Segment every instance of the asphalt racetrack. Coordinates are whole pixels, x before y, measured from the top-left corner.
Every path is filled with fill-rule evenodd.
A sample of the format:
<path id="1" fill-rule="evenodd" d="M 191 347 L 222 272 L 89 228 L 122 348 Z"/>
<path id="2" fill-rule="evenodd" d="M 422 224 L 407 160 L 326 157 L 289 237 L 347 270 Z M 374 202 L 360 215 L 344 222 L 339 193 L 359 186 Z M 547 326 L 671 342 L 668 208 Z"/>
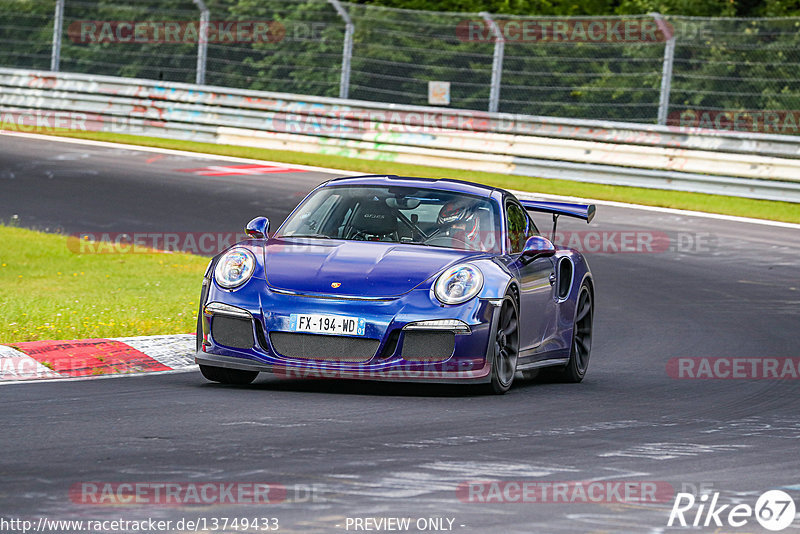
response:
<path id="1" fill-rule="evenodd" d="M 600 205 L 593 224 L 563 220 L 564 231 L 637 232 L 667 237 L 660 250 L 618 253 L 609 245 L 588 254 L 597 287 L 594 341 L 587 379 L 578 386 L 519 380 L 506 396 L 482 396 L 460 387 L 271 378 L 263 375 L 249 388 L 208 383 L 198 372 L 122 378 L 16 384 L 0 386 L 2 441 L 0 503 L 3 517 L 65 519 L 117 519 L 278 518 L 281 532 L 353 532 L 359 524 L 354 519 L 411 518 L 411 532 L 438 527 L 455 532 L 655 532 L 692 530 L 667 525 L 676 492 L 719 494 L 719 503 L 754 503 L 765 490 L 783 489 L 800 502 L 800 380 L 784 375 L 784 379 L 696 379 L 676 373 L 675 358 L 775 359 L 800 357 L 800 233 L 797 229 Z M 22 226 L 69 232 L 237 232 L 255 215 L 269 216 L 275 228 L 308 190 L 330 176 L 320 172 L 206 176 L 184 170 L 237 164 L 204 158 L 4 136 L 0 136 L 0 219 L 7 221 L 16 213 Z M 96 505 L 69 492 L 88 480 L 99 483 L 176 482 L 272 483 L 283 490 L 282 497 L 270 504 Z M 571 494 L 522 502 L 512 483 L 588 481 L 652 482 L 671 491 L 657 502 L 622 502 L 613 495 L 593 501 Z M 702 526 L 692 531 L 763 532 L 753 517 L 743 528 Z M 476 481 L 494 481 L 498 485 L 483 484 L 473 493 L 463 490 Z M 685 517 L 693 522 L 697 505 Z"/>

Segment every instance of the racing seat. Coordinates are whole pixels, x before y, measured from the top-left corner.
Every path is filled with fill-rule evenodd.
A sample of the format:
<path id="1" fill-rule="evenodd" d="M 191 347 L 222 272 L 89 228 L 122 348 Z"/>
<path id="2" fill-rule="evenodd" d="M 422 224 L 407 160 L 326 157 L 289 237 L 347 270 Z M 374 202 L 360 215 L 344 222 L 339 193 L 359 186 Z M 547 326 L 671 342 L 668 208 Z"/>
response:
<path id="1" fill-rule="evenodd" d="M 370 200 L 361 203 L 353 214 L 350 225 L 349 239 L 355 239 L 379 241 L 383 240 L 396 241 L 397 239 L 398 223 L 397 218 L 393 210 L 382 200 Z"/>

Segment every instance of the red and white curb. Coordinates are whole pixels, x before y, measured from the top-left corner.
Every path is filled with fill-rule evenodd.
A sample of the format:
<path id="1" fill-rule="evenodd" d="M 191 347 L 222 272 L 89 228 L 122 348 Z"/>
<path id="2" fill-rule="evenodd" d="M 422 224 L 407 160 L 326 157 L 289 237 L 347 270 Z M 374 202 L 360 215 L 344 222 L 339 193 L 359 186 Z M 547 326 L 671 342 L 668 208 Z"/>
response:
<path id="1" fill-rule="evenodd" d="M 194 359 L 196 342 L 194 334 L 92 339 L 61 341 L 39 341 L 16 343 L 11 346 L 0 346 L 0 379 L 1 383 L 13 381 L 114 376 L 195 369 Z"/>

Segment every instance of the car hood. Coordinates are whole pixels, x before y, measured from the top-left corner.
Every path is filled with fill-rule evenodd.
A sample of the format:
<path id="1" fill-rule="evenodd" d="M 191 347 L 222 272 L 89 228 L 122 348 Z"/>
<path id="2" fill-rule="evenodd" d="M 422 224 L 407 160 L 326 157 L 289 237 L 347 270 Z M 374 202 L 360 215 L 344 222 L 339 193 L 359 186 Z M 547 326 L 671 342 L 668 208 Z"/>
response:
<path id="1" fill-rule="evenodd" d="M 264 262 L 267 285 L 272 288 L 306 294 L 321 294 L 354 297 L 394 297 L 408 292 L 450 265 L 466 259 L 485 255 L 481 253 L 425 246 L 375 242 L 279 238 L 270 240 L 264 250 Z"/>

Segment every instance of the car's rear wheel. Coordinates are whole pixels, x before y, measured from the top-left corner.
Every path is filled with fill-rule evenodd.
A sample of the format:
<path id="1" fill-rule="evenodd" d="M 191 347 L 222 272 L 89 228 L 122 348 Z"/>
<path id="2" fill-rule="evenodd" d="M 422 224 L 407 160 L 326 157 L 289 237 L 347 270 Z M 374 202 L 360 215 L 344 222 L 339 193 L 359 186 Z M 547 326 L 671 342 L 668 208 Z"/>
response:
<path id="1" fill-rule="evenodd" d="M 499 311 L 495 336 L 493 342 L 493 359 L 491 375 L 491 380 L 488 386 L 489 393 L 504 394 L 509 390 L 513 382 L 517 364 L 519 348 L 519 332 L 518 311 L 516 301 L 510 296 L 505 296 Z"/>
<path id="2" fill-rule="evenodd" d="M 549 378 L 563 382 L 578 383 L 582 381 L 588 368 L 592 339 L 593 307 L 592 293 L 587 283 L 583 283 L 578 294 L 573 330 L 573 336 L 569 361 L 566 366 L 560 369 L 547 369 Z"/>
<path id="3" fill-rule="evenodd" d="M 258 375 L 258 371 L 253 371 L 239 370 L 199 364 L 202 375 L 207 379 L 211 381 L 227 384 L 238 385 L 246 385 L 251 383 Z"/>

